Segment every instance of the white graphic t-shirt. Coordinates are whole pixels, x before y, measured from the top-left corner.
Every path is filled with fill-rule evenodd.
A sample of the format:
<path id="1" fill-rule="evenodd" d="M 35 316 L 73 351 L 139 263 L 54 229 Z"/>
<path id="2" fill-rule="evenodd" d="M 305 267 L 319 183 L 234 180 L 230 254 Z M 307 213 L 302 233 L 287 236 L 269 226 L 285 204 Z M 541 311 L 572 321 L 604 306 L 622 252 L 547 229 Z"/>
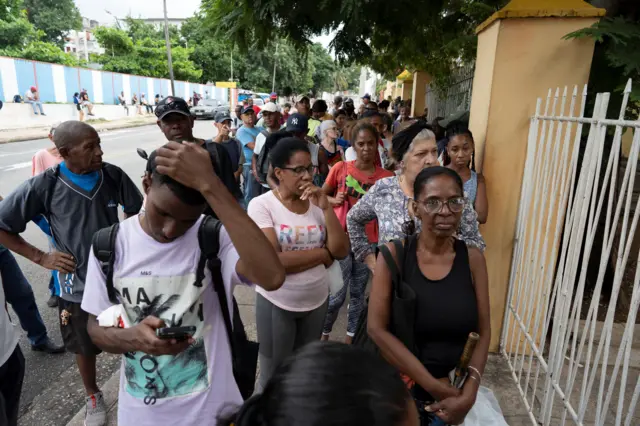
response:
<path id="1" fill-rule="evenodd" d="M 194 425 L 215 424 L 215 419 L 243 402 L 233 375 L 230 349 L 221 311 L 208 268 L 201 286 L 194 285 L 200 252 L 197 234 L 202 218 L 181 237 L 170 243 L 160 243 L 145 233 L 140 224 L 138 215 L 120 223 L 116 244 L 116 257 L 114 265 L 114 287 L 119 293 L 130 324 L 137 324 L 150 315 L 163 319 L 168 326 L 196 326 L 195 343 L 177 356 L 154 356 L 139 352 L 123 354 L 119 395 L 118 426 L 156 426 L 165 424 Z M 97 260 L 91 251 L 82 309 L 97 316 L 112 305 L 108 297 L 104 276 Z M 222 263 L 222 274 L 230 311 L 234 284 L 242 283 L 235 270 L 239 257 L 226 231 L 221 228 L 219 257 Z"/>
<path id="2" fill-rule="evenodd" d="M 311 203 L 308 211 L 303 214 L 297 214 L 287 209 L 278 199 L 272 190 L 251 200 L 248 207 L 248 214 L 261 229 L 273 228 L 277 236 L 280 247 L 283 252 L 287 251 L 306 250 L 324 247 L 326 238 L 326 224 L 322 210 Z M 327 299 L 329 291 L 329 276 L 323 264 L 299 273 L 286 275 L 285 281 L 280 289 L 273 291 L 267 291 L 257 287 L 256 291 L 279 308 L 290 311 L 303 312 L 314 310 L 323 304 Z"/>

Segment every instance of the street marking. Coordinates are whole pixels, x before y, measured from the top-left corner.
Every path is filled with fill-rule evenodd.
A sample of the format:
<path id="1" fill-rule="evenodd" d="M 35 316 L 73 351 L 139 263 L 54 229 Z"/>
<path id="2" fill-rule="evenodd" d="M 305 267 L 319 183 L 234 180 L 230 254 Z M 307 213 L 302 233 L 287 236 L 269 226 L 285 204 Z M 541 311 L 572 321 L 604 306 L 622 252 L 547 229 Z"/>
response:
<path id="1" fill-rule="evenodd" d="M 0 167 L 0 171 L 9 171 L 30 167 L 32 164 L 31 160 L 27 162 L 14 164 L 13 165 L 5 166 Z"/>

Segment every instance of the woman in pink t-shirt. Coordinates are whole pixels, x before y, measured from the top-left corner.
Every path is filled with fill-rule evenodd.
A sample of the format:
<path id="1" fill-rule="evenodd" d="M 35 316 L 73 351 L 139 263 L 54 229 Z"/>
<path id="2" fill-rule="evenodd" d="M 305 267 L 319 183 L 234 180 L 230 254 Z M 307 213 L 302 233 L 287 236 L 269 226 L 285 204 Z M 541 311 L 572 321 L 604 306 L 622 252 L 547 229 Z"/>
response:
<path id="1" fill-rule="evenodd" d="M 286 280 L 279 290 L 268 292 L 257 287 L 256 312 L 257 335 L 260 346 L 260 372 L 258 388 L 263 389 L 277 366 L 298 348 L 310 342 L 320 339 L 328 304 L 329 282 L 327 268 L 337 259 L 345 258 L 349 252 L 349 240 L 332 207 L 322 189 L 313 185 L 312 178 L 313 166 L 307 142 L 294 138 L 283 138 L 271 149 L 270 157 L 274 190 L 252 199 L 248 207 L 248 214 L 262 230 L 274 246 L 287 273 Z"/>
<path id="2" fill-rule="evenodd" d="M 331 169 L 323 187 L 323 191 L 328 197 L 344 230 L 346 230 L 346 218 L 349 211 L 377 180 L 393 176 L 393 173 L 377 165 L 374 159 L 378 157 L 377 142 L 379 138 L 376 128 L 367 122 L 359 122 L 352 130 L 352 145 L 357 157 L 355 161 L 341 162 L 334 165 Z M 347 258 L 340 261 L 344 285 L 342 289 L 330 297 L 327 315 L 323 331 L 323 340 L 328 339 L 341 307 L 346 299 L 347 289 L 350 294 L 346 343 L 350 344 L 355 333 L 364 304 L 365 290 L 369 276 L 369 270 L 366 264 L 355 260 L 351 253 Z M 378 232 L 377 221 L 373 220 L 366 225 L 366 233 L 371 243 L 378 243 Z"/>
<path id="3" fill-rule="evenodd" d="M 63 160 L 59 153 L 55 145 L 52 147 L 40 150 L 33 156 L 32 161 L 32 177 L 40 174 L 49 168 L 60 164 Z M 55 126 L 50 129 L 48 137 L 52 143 L 55 130 Z"/>

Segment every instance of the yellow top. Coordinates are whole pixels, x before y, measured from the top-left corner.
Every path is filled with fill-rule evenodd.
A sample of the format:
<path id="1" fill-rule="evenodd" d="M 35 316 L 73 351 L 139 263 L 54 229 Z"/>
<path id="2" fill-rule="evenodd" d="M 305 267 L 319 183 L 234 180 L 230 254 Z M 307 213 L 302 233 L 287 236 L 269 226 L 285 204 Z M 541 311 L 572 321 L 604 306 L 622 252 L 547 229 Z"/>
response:
<path id="1" fill-rule="evenodd" d="M 512 18 L 551 17 L 602 17 L 606 13 L 605 9 L 597 8 L 582 0 L 512 0 L 506 6 L 495 13 L 485 21 L 476 29 L 476 33 L 480 33 L 495 21 L 499 19 Z"/>

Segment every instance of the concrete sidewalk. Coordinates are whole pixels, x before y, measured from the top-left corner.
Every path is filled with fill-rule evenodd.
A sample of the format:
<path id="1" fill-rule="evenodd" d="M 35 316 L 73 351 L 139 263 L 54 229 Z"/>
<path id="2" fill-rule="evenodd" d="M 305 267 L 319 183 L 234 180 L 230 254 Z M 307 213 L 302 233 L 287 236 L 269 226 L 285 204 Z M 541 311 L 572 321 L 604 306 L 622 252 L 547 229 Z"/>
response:
<path id="1" fill-rule="evenodd" d="M 491 389 L 496 395 L 508 424 L 512 426 L 530 426 L 531 422 L 521 401 L 519 393 L 504 359 L 497 355 L 490 355 L 482 383 Z M 244 287 L 237 287 L 235 293 L 246 330 L 250 339 L 257 341 L 255 321 L 255 293 L 252 289 Z M 109 406 L 108 426 L 117 426 L 117 400 L 119 388 L 120 376 L 119 371 L 105 382 L 101 386 L 108 408 Z M 344 339 L 346 328 L 346 309 L 347 303 L 345 303 L 336 322 L 330 339 L 340 341 Z M 85 411 L 83 407 L 69 422 L 66 426 L 83 426 Z"/>
<path id="2" fill-rule="evenodd" d="M 111 130 L 142 126 L 156 124 L 157 118 L 152 115 L 150 116 L 136 116 L 108 121 L 103 119 L 93 120 L 85 120 L 86 123 L 91 125 L 99 132 Z M 22 129 L 4 130 L 0 130 L 0 144 L 46 138 L 51 127 L 47 126 L 45 127 L 35 127 Z"/>

